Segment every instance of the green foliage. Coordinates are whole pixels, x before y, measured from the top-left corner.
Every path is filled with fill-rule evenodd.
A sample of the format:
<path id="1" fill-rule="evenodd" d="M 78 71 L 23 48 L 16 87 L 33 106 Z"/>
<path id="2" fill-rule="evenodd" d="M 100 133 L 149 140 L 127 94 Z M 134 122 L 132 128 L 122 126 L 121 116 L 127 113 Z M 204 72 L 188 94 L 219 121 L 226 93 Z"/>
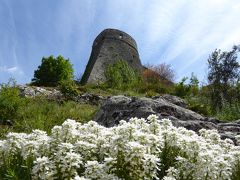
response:
<path id="1" fill-rule="evenodd" d="M 180 82 L 175 85 L 173 94 L 180 97 L 185 99 L 186 100 L 188 104 L 188 108 L 194 111 L 203 115 L 208 116 L 212 114 L 210 103 L 209 105 L 208 97 L 206 97 L 206 90 L 208 90 L 208 88 L 206 87 L 199 87 L 199 81 L 196 75 L 193 74 L 195 73 L 192 73 L 188 83 L 186 83 L 188 77 L 184 77 Z"/>
<path id="2" fill-rule="evenodd" d="M 149 98 L 156 96 L 158 94 L 152 90 L 148 90 L 145 94 L 146 97 L 151 97 Z"/>
<path id="3" fill-rule="evenodd" d="M 231 180 L 239 180 L 240 174 L 240 161 L 238 161 L 233 171 L 231 178 Z"/>
<path id="4" fill-rule="evenodd" d="M 63 80 L 65 81 L 61 81 L 59 86 L 60 90 L 64 96 L 68 99 L 72 99 L 78 95 L 79 94 L 78 87 L 74 81 L 72 80 Z"/>
<path id="5" fill-rule="evenodd" d="M 174 95 L 178 96 L 183 98 L 184 97 L 190 92 L 190 87 L 187 85 L 185 83 L 188 78 L 186 77 L 184 77 L 180 82 L 175 85 L 174 91 Z"/>
<path id="6" fill-rule="evenodd" d="M 127 62 L 123 60 L 120 60 L 115 63 L 108 66 L 105 72 L 106 82 L 106 83 L 109 87 L 113 87 L 116 89 L 127 89 L 131 87 L 135 87 L 133 86 L 140 81 L 140 77 L 139 76 L 134 70 L 134 69 L 129 66 Z"/>
<path id="7" fill-rule="evenodd" d="M 98 109 L 98 107 L 93 105 L 87 104 L 80 104 L 73 101 L 67 101 L 60 103 L 53 101 L 48 100 L 42 97 L 37 97 L 33 98 L 23 98 L 22 101 L 23 101 L 22 105 L 18 107 L 19 109 L 13 117 L 10 112 L 9 118 L 14 120 L 15 124 L 11 127 L 0 128 L 0 138 L 2 138 L 6 133 L 11 131 L 20 132 L 25 132 L 29 133 L 34 129 L 40 129 L 49 132 L 54 125 L 58 125 L 62 123 L 67 119 L 75 119 L 80 122 L 86 122 L 92 119 L 95 113 Z"/>
<path id="8" fill-rule="evenodd" d="M 0 177 L 7 180 L 17 180 L 21 179 L 28 180 L 32 179 L 31 176 L 31 170 L 33 166 L 33 158 L 28 158 L 24 160 L 20 153 L 16 156 L 12 156 L 4 157 L 4 162 L 5 162 L 3 167 L 1 167 L 0 172 Z"/>
<path id="9" fill-rule="evenodd" d="M 211 55 L 208 60 L 208 79 L 210 86 L 211 90 L 209 91 L 212 102 L 212 106 L 215 107 L 215 110 L 220 109 L 222 108 L 225 101 L 230 102 L 231 96 L 229 92 L 230 87 L 236 85 L 236 84 L 239 80 L 240 76 L 239 75 L 240 71 L 239 70 L 240 66 L 237 60 L 237 54 L 240 50 L 240 47 L 236 46 L 234 46 L 231 51 L 227 52 L 221 52 L 221 50 L 215 50 Z"/>
<path id="10" fill-rule="evenodd" d="M 60 104 L 56 102 L 47 100 L 46 98 L 37 97 L 33 99 L 26 99 L 26 106 L 22 106 L 18 115 L 18 118 L 15 123 L 13 127 L 15 131 L 22 132 L 30 132 L 34 129 L 40 129 L 49 132 L 54 125 L 58 125 L 62 123 L 67 119 L 75 119 L 81 122 L 86 122 L 92 119 L 98 107 L 93 105 L 85 104 L 81 104 L 71 101 L 67 101 Z"/>
<path id="11" fill-rule="evenodd" d="M 181 81 L 175 85 L 174 90 L 174 95 L 178 96 L 183 98 L 189 96 L 197 96 L 199 92 L 199 82 L 196 75 L 193 74 L 195 73 L 191 73 L 191 77 L 190 77 L 188 85 L 186 82 L 188 79 L 188 77 L 183 77 Z"/>
<path id="12" fill-rule="evenodd" d="M 4 84 L 0 84 L 0 123 L 5 123 L 3 122 L 9 119 L 11 120 L 15 118 L 18 112 L 20 107 L 23 103 L 23 102 L 19 95 L 20 92 L 16 86 L 16 82 L 12 79 L 10 79 L 8 83 Z"/>
<path id="13" fill-rule="evenodd" d="M 231 51 L 227 52 L 221 52 L 221 50 L 215 50 L 211 55 L 208 60 L 208 68 L 209 70 L 208 75 L 208 79 L 210 83 L 221 83 L 225 84 L 232 83 L 238 79 L 239 77 L 239 68 L 240 66 L 237 60 L 237 54 L 240 50 L 240 47 L 236 46 L 233 46 L 233 48 Z"/>
<path id="14" fill-rule="evenodd" d="M 231 121 L 240 119 L 240 103 L 238 102 L 239 103 L 234 103 L 232 104 L 228 103 L 224 104 L 222 109 L 218 111 L 217 112 L 216 117 L 220 119 L 220 120 L 227 121 Z"/>
<path id="15" fill-rule="evenodd" d="M 73 77 L 73 71 L 72 64 L 69 62 L 70 61 L 63 58 L 65 57 L 59 56 L 56 58 L 53 56 L 49 56 L 51 57 L 44 57 L 42 58 L 42 62 L 40 66 L 38 66 L 38 69 L 34 71 L 34 77 L 32 80 L 32 84 L 36 85 L 45 86 L 56 86 L 60 83 L 59 82 L 66 80 L 71 80 Z"/>
<path id="16" fill-rule="evenodd" d="M 178 155 L 179 157 L 180 153 L 178 152 L 180 152 L 178 148 L 173 146 L 169 146 L 166 140 L 164 143 L 164 148 L 163 148 L 161 153 L 160 155 L 161 163 L 159 169 L 161 170 L 158 172 L 158 176 L 160 179 L 164 179 L 162 178 L 167 175 L 167 170 L 171 167 L 172 167 L 176 164 L 177 160 L 176 159 Z M 164 137 L 165 139 L 167 138 L 165 137 Z"/>
<path id="17" fill-rule="evenodd" d="M 186 98 L 188 104 L 188 108 L 195 112 L 196 112 L 205 116 L 207 116 L 211 115 L 211 109 L 210 105 L 206 102 L 206 100 L 203 96 L 197 95 L 199 96 L 190 97 Z"/>
<path id="18" fill-rule="evenodd" d="M 148 95 L 150 94 L 148 93 L 152 94 L 156 94 L 154 95 L 160 94 L 164 94 L 168 93 L 170 94 L 172 90 L 172 88 L 170 87 L 165 86 L 165 85 L 160 82 L 154 83 L 142 82 L 140 83 L 139 83 L 137 87 L 137 91 L 140 93 L 146 94 L 147 96 L 152 97 Z"/>
<path id="19" fill-rule="evenodd" d="M 190 95 L 194 96 L 198 95 L 199 91 L 199 81 L 196 75 L 194 75 L 193 71 L 190 78 L 189 86 L 190 88 Z"/>

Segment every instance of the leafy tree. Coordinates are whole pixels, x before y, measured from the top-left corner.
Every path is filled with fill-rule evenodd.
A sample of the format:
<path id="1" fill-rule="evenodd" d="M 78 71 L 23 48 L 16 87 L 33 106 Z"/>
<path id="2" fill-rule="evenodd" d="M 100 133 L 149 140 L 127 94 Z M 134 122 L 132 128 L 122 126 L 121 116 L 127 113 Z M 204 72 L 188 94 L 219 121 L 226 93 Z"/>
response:
<path id="1" fill-rule="evenodd" d="M 33 85 L 52 86 L 56 86 L 62 81 L 67 80 L 71 80 L 73 77 L 73 70 L 72 65 L 69 61 L 69 60 L 61 56 L 56 57 L 56 59 L 54 56 L 50 56 L 48 57 L 44 57 L 42 58 L 42 62 L 40 66 L 38 66 L 38 69 L 34 71 L 34 78 L 32 79 L 32 83 Z"/>
<path id="2" fill-rule="evenodd" d="M 239 80 L 239 68 L 240 66 L 237 60 L 237 54 L 240 50 L 240 46 L 233 46 L 232 50 L 228 52 L 221 52 L 221 50 L 217 50 L 217 49 L 211 54 L 208 60 L 208 75 L 209 87 L 211 90 L 211 98 L 213 107 L 216 107 L 220 109 L 222 108 L 224 101 L 229 101 L 231 98 L 230 94 L 229 96 L 229 91 L 230 87 L 236 85 Z"/>

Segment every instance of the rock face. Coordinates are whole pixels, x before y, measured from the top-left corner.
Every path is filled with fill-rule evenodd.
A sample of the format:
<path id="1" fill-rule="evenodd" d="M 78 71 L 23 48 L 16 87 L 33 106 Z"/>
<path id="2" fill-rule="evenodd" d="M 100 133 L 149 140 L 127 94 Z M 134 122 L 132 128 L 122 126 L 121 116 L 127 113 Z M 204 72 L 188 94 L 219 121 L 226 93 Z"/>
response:
<path id="1" fill-rule="evenodd" d="M 82 78 L 81 82 L 82 84 L 91 83 L 95 83 L 104 81 L 105 77 L 104 73 L 107 66 L 119 60 L 126 60 L 130 66 L 137 70 L 142 70 L 143 68 L 140 61 L 136 42 L 131 36 L 126 33 L 116 29 L 106 29 L 101 32 L 93 42 L 91 55 L 85 71 Z"/>
<path id="2" fill-rule="evenodd" d="M 41 87 L 29 86 L 23 85 L 19 85 L 18 87 L 20 91 L 20 96 L 23 97 L 27 97 L 44 96 L 50 98 L 62 98 L 63 96 L 61 92 L 60 91 L 53 88 L 49 89 L 46 89 Z"/>
<path id="3" fill-rule="evenodd" d="M 102 105 L 105 101 L 108 98 L 103 96 L 87 93 L 83 93 L 85 94 L 78 95 L 78 96 L 74 98 L 75 101 L 81 103 L 86 103 L 94 105 Z"/>
<path id="4" fill-rule="evenodd" d="M 185 102 L 186 101 L 176 96 L 170 95 L 168 94 L 164 94 L 166 95 L 160 96 L 167 101 L 169 101 L 169 102 L 179 106 L 185 108 L 187 107 L 187 103 Z M 159 98 L 157 97 L 153 99 Z"/>
<path id="5" fill-rule="evenodd" d="M 216 119 L 210 118 L 205 118 L 199 114 L 185 108 L 172 103 L 164 97 L 159 97 L 154 99 L 146 98 L 132 98 L 124 96 L 114 96 L 108 99 L 107 99 L 96 115 L 94 119 L 98 123 L 107 127 L 111 127 L 118 124 L 121 119 L 128 120 L 132 117 L 145 118 L 152 114 L 156 114 L 160 119 L 165 118 L 169 118 L 172 122 L 174 126 L 179 127 L 184 127 L 190 130 L 198 132 L 201 128 L 210 129 L 217 129 L 223 138 L 231 138 L 236 144 L 235 136 L 240 134 L 240 121 L 229 123 L 223 123 Z M 175 103 L 175 97 L 168 97 L 168 99 L 174 99 Z"/>
<path id="6" fill-rule="evenodd" d="M 20 96 L 23 97 L 27 97 L 32 98 L 38 96 L 42 96 L 48 99 L 60 101 L 62 101 L 66 100 L 64 96 L 59 90 L 52 88 L 48 88 L 48 89 L 41 87 L 31 86 L 23 85 L 19 85 L 18 87 L 20 91 Z M 95 105 L 102 105 L 108 97 L 106 97 L 94 94 L 88 93 L 83 93 L 85 94 L 80 94 L 74 97 L 73 98 L 72 100 L 79 103 L 84 103 Z"/>

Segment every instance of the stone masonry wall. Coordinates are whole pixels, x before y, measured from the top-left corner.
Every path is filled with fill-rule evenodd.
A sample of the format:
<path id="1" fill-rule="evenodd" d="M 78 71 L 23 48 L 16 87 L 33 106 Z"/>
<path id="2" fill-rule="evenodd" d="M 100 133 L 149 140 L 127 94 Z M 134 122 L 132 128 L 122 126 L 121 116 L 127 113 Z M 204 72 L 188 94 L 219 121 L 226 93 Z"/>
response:
<path id="1" fill-rule="evenodd" d="M 91 83 L 104 82 L 105 78 L 104 72 L 108 65 L 113 63 L 119 60 L 126 60 L 130 66 L 137 70 L 142 71 L 143 67 L 140 60 L 137 48 L 137 45 L 135 41 L 131 36 L 126 33 L 119 30 L 113 29 L 106 29 L 99 34 L 93 43 L 91 55 L 85 71 L 81 82 L 82 84 Z"/>

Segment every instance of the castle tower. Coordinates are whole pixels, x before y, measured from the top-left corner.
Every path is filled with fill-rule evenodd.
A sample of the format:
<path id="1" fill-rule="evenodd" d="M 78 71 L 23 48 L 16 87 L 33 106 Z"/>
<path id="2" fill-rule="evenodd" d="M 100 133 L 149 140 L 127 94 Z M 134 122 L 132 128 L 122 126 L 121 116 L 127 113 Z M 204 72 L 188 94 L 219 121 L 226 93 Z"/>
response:
<path id="1" fill-rule="evenodd" d="M 81 81 L 81 84 L 100 82 L 103 82 L 105 79 L 105 70 L 109 64 L 111 64 L 119 60 L 126 60 L 131 67 L 137 70 L 142 71 L 143 67 L 139 58 L 138 50 L 137 49 L 137 45 L 135 41 L 131 36 L 126 33 L 116 29 L 106 29 L 98 35 L 94 41 L 92 46 L 92 50 L 89 61 L 87 65 Z"/>

